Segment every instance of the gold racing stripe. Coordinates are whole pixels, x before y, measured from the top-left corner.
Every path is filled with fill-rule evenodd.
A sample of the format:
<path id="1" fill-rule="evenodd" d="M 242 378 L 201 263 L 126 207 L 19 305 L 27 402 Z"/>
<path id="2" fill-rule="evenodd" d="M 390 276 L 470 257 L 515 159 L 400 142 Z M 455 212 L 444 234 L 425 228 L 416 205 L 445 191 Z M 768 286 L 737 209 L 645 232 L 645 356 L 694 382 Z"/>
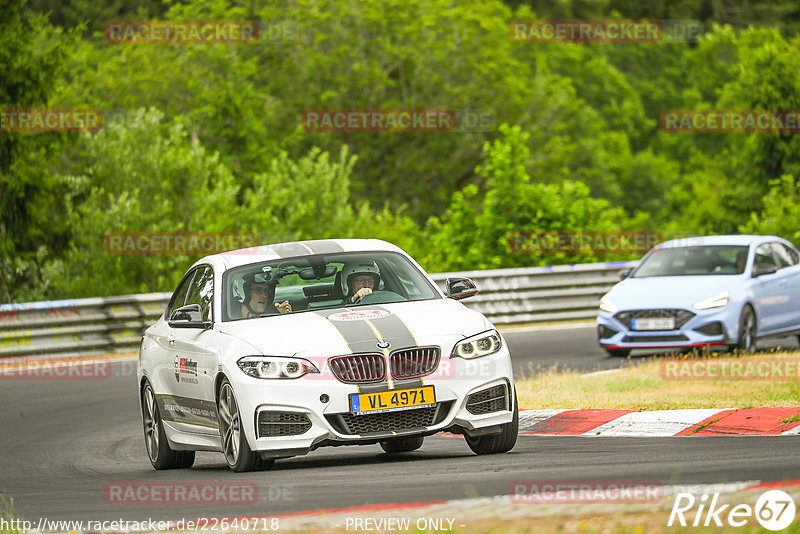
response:
<path id="1" fill-rule="evenodd" d="M 388 348 L 384 348 L 386 349 L 382 349 L 386 364 L 388 389 L 394 389 L 394 382 L 392 376 L 391 369 L 390 354 Z M 383 343 L 384 340 L 380 332 L 370 320 L 363 321 L 370 327 L 375 335 L 379 342 Z"/>

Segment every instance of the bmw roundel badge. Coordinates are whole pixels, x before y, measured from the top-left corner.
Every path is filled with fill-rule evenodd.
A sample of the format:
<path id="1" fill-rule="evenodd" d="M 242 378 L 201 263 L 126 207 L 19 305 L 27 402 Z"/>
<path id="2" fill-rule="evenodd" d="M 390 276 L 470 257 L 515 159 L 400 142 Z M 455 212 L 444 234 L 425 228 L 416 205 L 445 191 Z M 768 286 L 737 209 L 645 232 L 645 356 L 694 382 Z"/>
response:
<path id="1" fill-rule="evenodd" d="M 377 347 L 380 349 L 387 349 L 390 347 L 390 343 L 386 341 L 382 341 L 377 343 Z"/>

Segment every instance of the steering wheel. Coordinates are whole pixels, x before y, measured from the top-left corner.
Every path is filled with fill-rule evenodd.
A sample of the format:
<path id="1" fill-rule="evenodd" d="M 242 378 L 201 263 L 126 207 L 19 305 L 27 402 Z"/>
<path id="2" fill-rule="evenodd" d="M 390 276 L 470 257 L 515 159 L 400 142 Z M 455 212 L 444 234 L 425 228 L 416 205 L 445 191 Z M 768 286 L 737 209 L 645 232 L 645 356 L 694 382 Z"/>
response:
<path id="1" fill-rule="evenodd" d="M 374 304 L 389 303 L 401 301 L 407 301 L 408 299 L 392 291 L 374 291 L 360 300 L 355 304 Z"/>

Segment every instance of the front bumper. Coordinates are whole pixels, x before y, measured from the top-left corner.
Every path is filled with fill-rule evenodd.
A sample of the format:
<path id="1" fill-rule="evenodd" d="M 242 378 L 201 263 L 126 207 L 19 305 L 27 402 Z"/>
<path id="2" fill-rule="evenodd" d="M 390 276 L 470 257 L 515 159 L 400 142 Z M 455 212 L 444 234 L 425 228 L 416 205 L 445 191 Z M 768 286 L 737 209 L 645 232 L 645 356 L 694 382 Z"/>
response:
<path id="1" fill-rule="evenodd" d="M 420 408 L 382 414 L 350 415 L 349 395 L 360 392 L 357 385 L 343 383 L 330 376 L 312 374 L 293 380 L 264 380 L 248 377 L 237 369 L 226 370 L 227 377 L 232 381 L 242 417 L 242 427 L 251 449 L 261 452 L 263 456 L 282 457 L 301 455 L 321 446 L 356 444 L 368 444 L 400 436 L 427 435 L 446 430 L 475 435 L 489 431 L 499 431 L 499 426 L 512 421 L 515 393 L 511 361 L 506 345 L 498 353 L 473 360 L 443 357 L 435 374 L 421 378 L 422 385 L 435 387 L 436 408 Z M 260 412 L 277 412 L 302 415 L 297 418 L 303 420 L 302 434 L 264 437 L 259 430 L 259 416 Z M 475 409 L 474 399 L 468 407 L 469 396 L 503 384 L 509 399 L 503 408 L 486 413 Z M 397 383 L 395 389 L 412 386 Z M 431 410 L 423 415 L 422 410 Z"/>
<path id="2" fill-rule="evenodd" d="M 705 310 L 687 310 L 694 315 L 678 328 L 671 330 L 635 330 L 619 319 L 618 315 L 624 311 L 639 311 L 637 310 L 619 310 L 613 314 L 600 310 L 597 320 L 599 346 L 605 349 L 646 349 L 683 348 L 725 346 L 733 343 L 738 337 L 738 314 L 729 306 Z"/>

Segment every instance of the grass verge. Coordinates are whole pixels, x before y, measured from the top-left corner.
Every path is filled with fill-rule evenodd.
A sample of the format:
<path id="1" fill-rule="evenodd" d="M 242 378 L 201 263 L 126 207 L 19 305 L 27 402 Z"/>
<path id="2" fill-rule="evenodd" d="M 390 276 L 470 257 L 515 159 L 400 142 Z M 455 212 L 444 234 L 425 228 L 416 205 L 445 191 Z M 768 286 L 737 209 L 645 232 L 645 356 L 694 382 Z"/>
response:
<path id="1" fill-rule="evenodd" d="M 11 520 L 14 519 L 13 502 L 13 498 L 5 498 L 7 497 L 0 492 L 0 534 L 24 534 L 19 530 L 10 528 Z"/>
<path id="2" fill-rule="evenodd" d="M 580 372 L 562 368 L 532 369 L 528 376 L 516 380 L 521 409 L 586 409 L 591 408 L 612 409 L 657 410 L 700 408 L 800 407 L 800 381 L 798 377 L 798 353 L 782 352 L 770 352 L 744 356 L 721 354 L 647 357 L 637 361 L 629 360 L 632 365 L 611 373 L 586 376 Z M 696 369 L 720 368 L 738 362 L 742 371 L 735 379 L 697 379 Z M 795 369 L 793 380 L 789 376 L 767 379 L 757 373 L 748 375 L 747 369 L 758 369 L 764 360 L 770 363 L 761 369 Z M 679 372 L 674 375 L 666 372 L 667 362 L 673 362 Z"/>

